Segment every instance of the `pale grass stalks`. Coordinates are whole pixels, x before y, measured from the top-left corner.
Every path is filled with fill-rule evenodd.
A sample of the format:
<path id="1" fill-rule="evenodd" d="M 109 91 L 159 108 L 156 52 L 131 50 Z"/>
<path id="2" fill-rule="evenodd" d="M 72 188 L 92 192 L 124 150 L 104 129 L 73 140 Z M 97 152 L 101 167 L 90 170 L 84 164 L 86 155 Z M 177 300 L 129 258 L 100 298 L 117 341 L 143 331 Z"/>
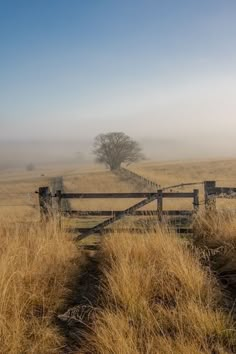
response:
<path id="1" fill-rule="evenodd" d="M 65 300 L 69 294 L 68 285 L 76 269 L 75 259 L 78 255 L 76 247 L 67 234 L 58 231 L 54 222 L 47 225 L 20 225 L 13 222 L 11 224 L 2 222 L 0 228 L 0 340 L 0 353 L 16 354 L 31 353 L 37 354 L 59 353 L 63 345 L 63 338 L 53 321 L 56 312 L 63 307 Z"/>
<path id="2" fill-rule="evenodd" d="M 81 353 L 118 354 L 152 354 L 231 353 L 235 350 L 236 341 L 233 321 L 221 308 L 222 295 L 214 278 L 201 265 L 196 253 L 192 251 L 187 242 L 164 230 L 158 230 L 146 235 L 117 234 L 107 237 L 102 246 L 104 263 L 103 268 L 104 279 L 103 292 L 104 308 L 97 314 L 92 334 L 88 338 Z"/>
<path id="3" fill-rule="evenodd" d="M 224 283 L 230 287 L 232 292 L 236 293 L 236 221 L 235 214 L 229 211 L 224 212 L 217 212 L 203 213 L 199 215 L 195 222 L 195 235 L 194 242 L 204 253 L 206 259 L 212 270 L 216 271 L 223 284 Z"/>

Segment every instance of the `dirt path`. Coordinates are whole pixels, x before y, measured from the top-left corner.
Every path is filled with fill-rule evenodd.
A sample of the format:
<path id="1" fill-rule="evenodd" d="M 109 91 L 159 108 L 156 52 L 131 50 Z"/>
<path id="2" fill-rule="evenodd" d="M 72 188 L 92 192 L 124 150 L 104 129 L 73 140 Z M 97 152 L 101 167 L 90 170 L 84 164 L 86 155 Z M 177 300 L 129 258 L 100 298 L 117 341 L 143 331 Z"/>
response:
<path id="1" fill-rule="evenodd" d="M 83 346 L 85 337 L 90 333 L 95 313 L 97 308 L 101 308 L 101 284 L 102 280 L 101 267 L 102 260 L 100 252 L 100 247 L 101 235 L 97 236 L 93 235 L 78 243 L 78 247 L 80 248 L 82 255 L 81 254 L 82 263 L 80 267 L 78 276 L 74 279 L 73 284 L 72 293 L 68 301 L 67 306 L 68 310 L 58 315 L 57 320 L 57 325 L 65 337 L 66 345 L 63 354 L 74 353 L 78 352 Z M 146 186 L 139 181 L 123 174 L 115 173 L 115 176 L 121 181 L 137 191 L 141 191 L 146 190 Z M 94 189 L 94 182 L 90 187 Z"/>
<path id="2" fill-rule="evenodd" d="M 100 305 L 100 288 L 101 278 L 100 265 L 101 261 L 99 251 L 89 253 L 84 250 L 84 261 L 80 268 L 80 272 L 74 282 L 74 287 L 72 290 L 72 294 L 68 302 L 68 310 L 57 317 L 57 323 L 65 338 L 66 345 L 62 354 L 75 353 L 81 349 L 83 345 L 84 339 L 91 331 L 92 322 L 97 309 Z"/>

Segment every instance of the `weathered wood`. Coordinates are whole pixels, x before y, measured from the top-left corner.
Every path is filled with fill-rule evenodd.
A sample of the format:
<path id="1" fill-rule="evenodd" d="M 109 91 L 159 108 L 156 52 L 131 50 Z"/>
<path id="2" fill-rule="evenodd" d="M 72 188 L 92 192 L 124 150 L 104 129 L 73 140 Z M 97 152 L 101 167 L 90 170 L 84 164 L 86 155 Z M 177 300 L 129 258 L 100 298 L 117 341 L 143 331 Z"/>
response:
<path id="1" fill-rule="evenodd" d="M 205 208 L 209 210 L 209 209 L 214 210 L 216 209 L 216 196 L 211 192 L 215 189 L 216 185 L 216 182 L 214 181 L 205 181 L 204 184 L 205 203 Z"/>
<path id="2" fill-rule="evenodd" d="M 134 199 L 139 198 L 137 199 L 148 198 L 154 196 L 154 200 L 158 198 L 158 193 L 154 193 L 150 192 L 147 193 L 143 192 L 139 192 L 137 193 L 63 193 L 61 194 L 61 198 L 72 199 L 107 199 L 124 199 L 122 198 L 130 199 Z M 168 192 L 162 194 L 163 198 L 192 198 L 194 197 L 194 193 L 192 192 Z"/>
<path id="3" fill-rule="evenodd" d="M 158 219 L 161 223 L 162 220 L 163 204 L 163 192 L 162 190 L 158 190 L 157 193 L 157 205 Z"/>
<path id="4" fill-rule="evenodd" d="M 40 220 L 43 222 L 48 221 L 49 219 L 52 208 L 52 201 L 51 194 L 49 188 L 50 187 L 40 187 L 38 192 L 39 196 L 40 215 Z"/>
<path id="5" fill-rule="evenodd" d="M 209 191 L 209 195 L 215 194 L 215 195 L 219 196 L 223 195 L 228 196 L 236 196 L 236 188 L 226 187 L 215 187 L 214 189 Z"/>
<path id="6" fill-rule="evenodd" d="M 193 205 L 195 212 L 199 210 L 199 191 L 198 189 L 194 189 Z"/>
<path id="7" fill-rule="evenodd" d="M 111 228 L 97 229 L 92 233 L 97 234 L 116 233 L 123 233 L 127 232 L 132 233 L 143 234 L 145 230 L 145 232 L 155 232 L 155 227 L 151 228 L 152 227 L 149 228 L 145 227 L 145 229 L 139 228 L 117 228 L 113 229 Z M 74 231 L 81 233 L 81 236 L 79 236 L 79 240 L 83 239 L 87 233 L 89 233 L 91 229 L 89 228 L 78 228 L 74 229 L 67 229 L 68 232 L 76 232 Z M 176 227 L 178 228 L 173 228 L 177 233 L 184 234 L 191 234 L 194 230 L 190 227 Z"/>
<path id="8" fill-rule="evenodd" d="M 192 192 L 168 192 L 170 193 L 166 192 L 163 192 L 163 198 L 181 198 L 179 199 L 186 198 L 194 198 L 194 193 Z"/>
<path id="9" fill-rule="evenodd" d="M 122 212 L 119 210 L 113 211 L 109 210 L 105 211 L 89 211 L 83 210 L 85 211 L 79 210 L 73 210 L 71 211 L 63 211 L 63 215 L 70 217 L 91 216 L 111 216 L 115 215 L 120 212 Z M 193 215 L 193 211 L 191 210 L 165 210 L 161 213 L 165 216 L 189 216 Z M 137 210 L 128 214 L 128 213 L 125 215 L 140 216 L 155 216 L 159 214 L 159 210 Z"/>

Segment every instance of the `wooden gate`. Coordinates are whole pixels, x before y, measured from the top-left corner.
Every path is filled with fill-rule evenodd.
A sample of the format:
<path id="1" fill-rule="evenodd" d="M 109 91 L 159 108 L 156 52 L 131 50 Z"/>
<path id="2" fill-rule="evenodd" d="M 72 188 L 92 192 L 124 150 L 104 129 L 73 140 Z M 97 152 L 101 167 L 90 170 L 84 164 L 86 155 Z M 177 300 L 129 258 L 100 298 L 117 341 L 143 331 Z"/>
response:
<path id="1" fill-rule="evenodd" d="M 196 188 L 193 192 L 163 192 L 161 189 L 154 193 L 150 192 L 134 193 L 65 193 L 60 190 L 56 191 L 56 193 L 50 196 L 57 201 L 57 215 L 61 218 L 62 216 L 74 218 L 79 218 L 85 216 L 100 216 L 107 217 L 107 219 L 92 227 L 86 228 L 78 228 L 75 230 L 79 232 L 79 239 L 81 239 L 95 233 L 102 233 L 107 231 L 106 227 L 127 216 L 156 216 L 156 220 L 159 222 L 166 216 L 173 218 L 177 218 L 183 221 L 190 218 L 198 209 L 199 205 L 199 192 Z M 65 210 L 62 206 L 64 200 L 77 199 L 142 199 L 133 205 L 123 210 L 116 210 L 112 211 L 106 210 Z M 190 198 L 193 202 L 193 210 L 164 210 L 163 205 L 163 200 L 167 198 Z M 141 208 L 156 200 L 157 202 L 157 206 L 156 210 L 138 210 Z M 190 232 L 189 228 L 180 228 L 176 231 L 183 232 Z M 45 195 L 45 189 L 44 194 L 40 199 L 49 197 Z M 43 214 L 47 213 L 47 209 L 43 208 Z"/>
<path id="2" fill-rule="evenodd" d="M 63 179 L 61 177 L 56 179 L 52 185 L 52 193 L 48 187 L 40 187 L 38 192 L 39 194 L 40 214 L 43 221 L 48 220 L 51 216 L 57 214 L 59 221 L 59 225 L 61 225 L 60 221 L 62 216 L 73 218 L 78 218 L 88 216 L 97 216 L 106 217 L 108 218 L 92 227 L 77 228 L 75 231 L 79 232 L 78 238 L 81 239 L 95 233 L 112 232 L 106 227 L 127 216 L 156 216 L 156 220 L 160 222 L 166 217 L 173 221 L 180 220 L 179 224 L 175 223 L 176 231 L 182 233 L 190 233 L 189 223 L 199 208 L 199 190 L 195 189 L 191 192 L 166 192 L 167 188 L 161 189 L 156 192 L 126 193 L 67 193 L 63 191 Z M 69 200 L 72 199 L 143 199 L 133 205 L 123 210 L 71 210 Z M 200 183 L 204 185 L 204 202 L 206 210 L 211 209 L 212 210 L 216 209 L 216 198 L 236 198 L 236 187 L 216 187 L 216 181 L 206 181 Z M 176 199 L 187 198 L 192 199 L 193 210 L 165 210 L 163 206 L 163 200 L 169 198 L 178 198 Z M 156 210 L 138 210 L 141 208 L 156 200 L 157 204 Z M 55 205 L 56 212 L 52 213 L 52 206 Z M 188 187 L 196 183 L 187 183 Z M 178 184 L 176 187 L 183 186 Z M 181 224 L 185 224 L 184 228 Z M 133 231 L 141 231 L 137 229 Z M 61 189 L 56 190 L 56 187 Z"/>

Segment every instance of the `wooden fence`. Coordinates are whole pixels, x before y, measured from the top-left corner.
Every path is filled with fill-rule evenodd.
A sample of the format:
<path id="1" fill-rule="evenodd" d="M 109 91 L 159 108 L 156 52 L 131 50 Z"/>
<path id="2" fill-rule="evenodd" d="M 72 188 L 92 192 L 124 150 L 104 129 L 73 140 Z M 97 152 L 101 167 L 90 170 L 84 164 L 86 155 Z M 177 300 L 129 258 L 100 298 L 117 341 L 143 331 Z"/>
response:
<path id="1" fill-rule="evenodd" d="M 83 237 L 99 232 L 105 231 L 105 227 L 112 224 L 126 216 L 157 216 L 158 220 L 162 221 L 163 217 L 176 217 L 185 218 L 191 218 L 199 210 L 199 190 L 195 189 L 191 192 L 166 192 L 160 189 L 156 192 L 115 193 L 68 193 L 63 191 L 63 188 L 55 191 L 55 189 L 51 194 L 49 187 L 39 187 L 39 199 L 41 219 L 47 221 L 52 214 L 51 210 L 53 204 L 56 205 L 56 213 L 60 222 L 62 216 L 74 218 L 77 218 L 89 216 L 98 216 L 107 217 L 107 219 L 90 228 L 81 228 L 77 229 Z M 140 199 L 142 200 L 123 210 L 71 210 L 67 201 L 72 199 Z M 232 198 L 236 197 L 236 188 L 226 187 L 216 187 L 216 181 L 204 181 L 204 194 L 205 198 L 204 202 L 206 209 L 216 209 L 216 198 L 221 197 L 228 198 Z M 193 210 L 165 210 L 163 205 L 164 199 L 183 199 L 192 199 Z M 157 201 L 156 210 L 139 210 L 139 209 L 156 200 Z M 61 180 L 61 186 L 63 186 L 62 178 Z"/>
<path id="2" fill-rule="evenodd" d="M 216 199 L 219 198 L 228 198 L 226 199 L 236 198 L 236 188 L 234 187 L 222 187 L 216 186 L 216 181 L 205 181 L 204 184 L 205 203 L 206 207 L 212 209 L 216 209 Z"/>

